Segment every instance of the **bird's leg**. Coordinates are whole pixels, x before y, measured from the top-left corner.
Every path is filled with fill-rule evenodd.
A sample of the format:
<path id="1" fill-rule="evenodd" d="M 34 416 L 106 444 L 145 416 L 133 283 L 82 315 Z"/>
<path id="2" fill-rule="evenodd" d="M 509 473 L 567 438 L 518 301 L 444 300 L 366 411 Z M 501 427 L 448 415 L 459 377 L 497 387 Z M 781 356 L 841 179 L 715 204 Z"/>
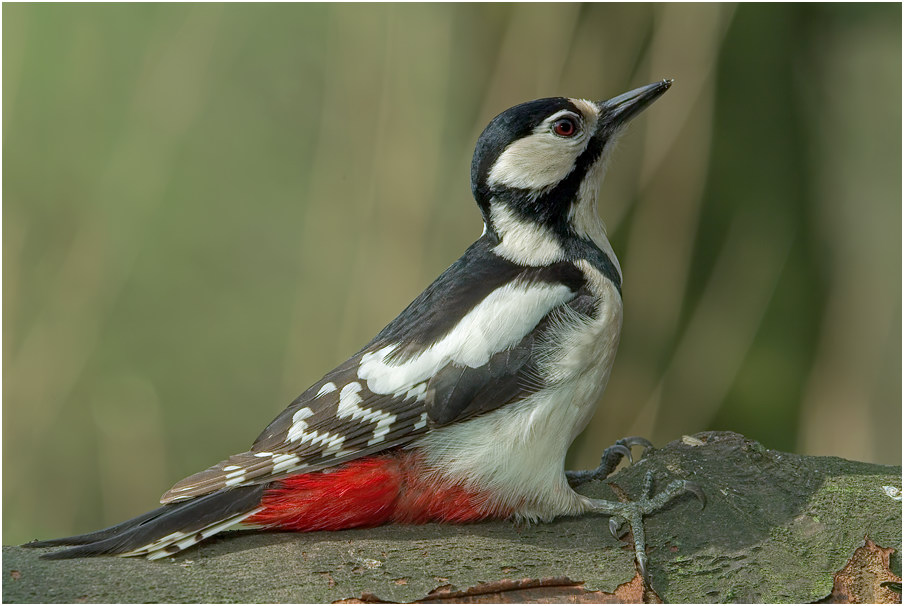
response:
<path id="1" fill-rule="evenodd" d="M 630 448 L 634 446 L 643 446 L 644 452 L 652 447 L 652 443 L 644 438 L 640 437 L 627 437 L 618 440 L 611 446 L 605 449 L 602 456 L 600 465 L 595 470 L 566 471 L 566 477 L 569 483 L 573 488 L 592 480 L 603 479 L 609 476 L 624 457 L 628 458 L 629 462 L 633 464 L 633 459 Z"/>
<path id="2" fill-rule="evenodd" d="M 663 491 L 655 495 L 652 494 L 653 478 L 652 472 L 648 471 L 645 476 L 644 487 L 644 494 L 639 500 L 625 503 L 594 499 L 590 501 L 591 507 L 589 511 L 611 516 L 609 524 L 610 531 L 616 538 L 620 538 L 619 530 L 624 521 L 629 524 L 633 535 L 635 556 L 639 571 L 645 582 L 648 586 L 646 544 L 643 523 L 644 516 L 657 512 L 673 500 L 686 493 L 692 493 L 705 508 L 706 497 L 697 483 L 683 480 L 672 481 Z"/>

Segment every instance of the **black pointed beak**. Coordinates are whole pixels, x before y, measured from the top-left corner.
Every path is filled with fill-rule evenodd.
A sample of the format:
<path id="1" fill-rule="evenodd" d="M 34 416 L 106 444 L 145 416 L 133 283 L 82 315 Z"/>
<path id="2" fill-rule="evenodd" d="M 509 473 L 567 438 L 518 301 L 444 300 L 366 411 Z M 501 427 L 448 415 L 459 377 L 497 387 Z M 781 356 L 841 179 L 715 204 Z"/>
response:
<path id="1" fill-rule="evenodd" d="M 651 104 L 669 89 L 674 80 L 669 78 L 664 80 L 635 89 L 608 100 L 596 103 L 600 109 L 599 130 L 614 130 L 624 126 L 635 116 Z"/>

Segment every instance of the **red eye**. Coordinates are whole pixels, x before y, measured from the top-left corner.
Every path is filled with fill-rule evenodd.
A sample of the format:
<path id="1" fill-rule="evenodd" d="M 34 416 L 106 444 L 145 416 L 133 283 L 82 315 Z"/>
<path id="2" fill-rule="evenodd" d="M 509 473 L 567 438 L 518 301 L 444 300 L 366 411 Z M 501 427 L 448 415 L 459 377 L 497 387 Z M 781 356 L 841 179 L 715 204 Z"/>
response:
<path id="1" fill-rule="evenodd" d="M 563 137 L 572 137 L 577 131 L 577 125 L 572 118 L 561 118 L 554 123 L 553 128 L 554 133 Z"/>

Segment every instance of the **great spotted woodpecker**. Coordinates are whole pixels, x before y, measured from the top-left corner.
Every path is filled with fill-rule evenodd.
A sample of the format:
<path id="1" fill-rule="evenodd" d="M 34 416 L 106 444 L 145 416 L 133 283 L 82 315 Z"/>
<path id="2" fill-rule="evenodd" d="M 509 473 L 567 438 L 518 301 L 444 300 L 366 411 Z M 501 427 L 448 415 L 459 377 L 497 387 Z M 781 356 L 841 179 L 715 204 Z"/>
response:
<path id="1" fill-rule="evenodd" d="M 484 219 L 483 235 L 367 345 L 304 392 L 265 429 L 249 449 L 179 482 L 161 497 L 162 507 L 110 528 L 75 537 L 32 543 L 28 546 L 77 545 L 45 556 L 55 558 L 106 555 L 165 557 L 239 523 L 265 529 L 308 531 L 434 521 L 460 523 L 495 518 L 537 521 L 592 512 L 609 515 L 613 533 L 625 519 L 633 528 L 638 565 L 645 570 L 642 517 L 695 486 L 676 480 L 660 494 L 625 503 L 596 500 L 578 494 L 572 487 L 592 477 L 605 477 L 640 439 L 626 439 L 607 450 L 597 471 L 564 472 L 564 459 L 570 444 L 588 422 L 610 376 L 622 324 L 621 271 L 595 207 L 609 151 L 627 122 L 671 87 L 667 79 L 601 102 L 558 97 L 535 100 L 510 108 L 493 119 L 478 139 L 471 169 L 471 188 Z"/>

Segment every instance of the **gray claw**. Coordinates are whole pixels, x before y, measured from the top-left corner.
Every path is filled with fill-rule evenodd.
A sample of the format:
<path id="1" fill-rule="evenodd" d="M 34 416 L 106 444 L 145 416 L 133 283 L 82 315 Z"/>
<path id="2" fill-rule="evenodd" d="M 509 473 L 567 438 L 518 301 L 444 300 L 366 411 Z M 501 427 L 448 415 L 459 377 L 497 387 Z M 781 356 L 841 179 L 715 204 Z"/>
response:
<path id="1" fill-rule="evenodd" d="M 685 489 L 695 495 L 701 504 L 701 510 L 706 508 L 707 500 L 704 492 L 700 485 L 694 482 L 685 482 Z"/>
<path id="2" fill-rule="evenodd" d="M 634 550 L 637 569 L 643 580 L 645 589 L 650 587 L 649 571 L 647 567 L 646 540 L 643 522 L 644 517 L 660 510 L 670 502 L 687 492 L 693 493 L 705 506 L 705 497 L 699 484 L 684 480 L 674 480 L 662 491 L 654 496 L 645 494 L 641 499 L 631 502 L 608 501 L 593 499 L 588 500 L 590 511 L 609 516 L 609 530 L 616 539 L 620 539 L 619 530 L 622 523 L 629 525 L 633 535 Z M 652 488 L 653 474 L 649 471 L 644 477 L 645 493 Z"/>
<path id="3" fill-rule="evenodd" d="M 629 446 L 624 444 L 616 443 L 608 448 L 607 450 L 617 452 L 624 457 L 628 459 L 629 463 L 633 464 L 634 460 Z"/>
<path id="4" fill-rule="evenodd" d="M 642 558 L 637 561 L 637 566 L 640 574 L 643 580 L 643 582 L 646 588 L 650 588 L 650 581 L 647 570 L 645 561 Z"/>
<path id="5" fill-rule="evenodd" d="M 616 540 L 620 540 L 624 536 L 625 532 L 622 530 L 624 520 L 618 516 L 612 516 L 609 520 L 609 530 L 612 535 Z"/>
<path id="6" fill-rule="evenodd" d="M 645 438 L 637 436 L 623 438 L 617 441 L 617 445 L 618 444 L 624 445 L 628 447 L 641 446 L 645 449 L 653 448 L 653 444 Z"/>

